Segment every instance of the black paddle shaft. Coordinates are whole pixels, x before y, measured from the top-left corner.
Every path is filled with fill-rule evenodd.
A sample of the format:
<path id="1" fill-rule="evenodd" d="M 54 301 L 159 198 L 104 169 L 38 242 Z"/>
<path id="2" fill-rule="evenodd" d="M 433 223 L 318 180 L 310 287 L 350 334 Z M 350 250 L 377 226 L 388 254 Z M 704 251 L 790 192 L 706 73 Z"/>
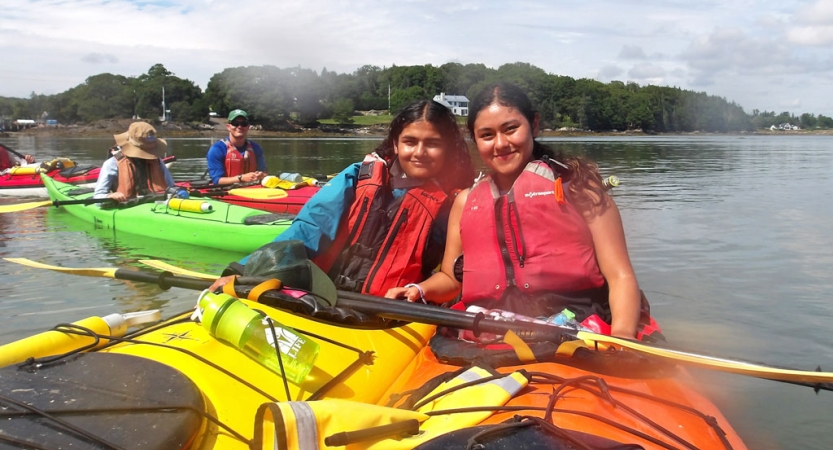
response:
<path id="1" fill-rule="evenodd" d="M 512 331 L 526 341 L 547 341 L 557 343 L 575 339 L 575 331 L 549 325 L 521 321 L 515 322 L 494 320 L 481 314 L 474 315 L 466 312 L 433 306 L 383 298 L 346 291 L 338 291 L 338 306 L 352 309 L 360 312 L 398 321 L 413 322 L 471 330 L 477 333 L 482 332 L 500 334 Z M 198 290 L 208 289 L 213 281 L 175 275 L 169 272 L 153 273 L 123 269 L 116 269 L 113 278 L 133 281 L 154 283 L 165 289 L 176 287 Z M 266 299 L 273 298 L 270 291 L 266 291 L 261 296 Z M 280 298 L 274 297 L 276 304 L 280 304 Z"/>
<path id="2" fill-rule="evenodd" d="M 12 149 L 5 145 L 0 143 L 0 147 L 1 147 L 5 150 L 17 156 L 17 157 L 25 160 L 25 155 L 22 154 Z"/>
<path id="3" fill-rule="evenodd" d="M 56 207 L 67 205 L 89 205 L 93 204 L 114 202 L 115 200 L 108 198 L 88 198 L 84 199 L 64 200 L 55 200 L 51 203 Z"/>
<path id="4" fill-rule="evenodd" d="M 503 334 L 512 331 L 526 341 L 547 341 L 558 343 L 576 339 L 577 331 L 537 323 L 521 321 L 500 321 L 485 317 L 482 313 L 474 315 L 461 311 L 433 306 L 388 299 L 346 291 L 338 291 L 338 306 L 350 308 L 368 314 L 375 314 L 381 317 L 393 320 L 422 323 L 471 330 L 477 333 L 484 332 L 498 334 Z M 172 287 L 178 287 L 196 290 L 203 290 L 209 288 L 213 281 L 175 275 L 169 272 L 153 273 L 123 269 L 117 269 L 112 277 L 118 279 L 154 283 L 165 289 Z M 775 378 L 752 375 L 757 377 L 810 387 L 817 391 L 822 390 L 833 391 L 833 383 L 792 382 Z M 271 291 L 267 291 L 262 294 L 267 299 L 272 297 Z M 766 367 L 760 363 L 750 363 Z"/>

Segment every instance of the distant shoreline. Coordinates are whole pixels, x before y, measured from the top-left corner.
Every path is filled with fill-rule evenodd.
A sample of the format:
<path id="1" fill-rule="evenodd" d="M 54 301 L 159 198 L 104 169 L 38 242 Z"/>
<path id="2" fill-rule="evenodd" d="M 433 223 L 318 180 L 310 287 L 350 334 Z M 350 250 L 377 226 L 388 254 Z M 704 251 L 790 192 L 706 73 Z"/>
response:
<path id="1" fill-rule="evenodd" d="M 539 136 L 546 137 L 601 137 L 670 136 L 785 136 L 808 135 L 833 135 L 833 130 L 809 130 L 783 131 L 759 130 L 754 132 L 726 133 L 699 132 L 659 133 L 637 131 L 607 132 L 597 132 L 573 130 L 569 131 L 543 130 Z M 40 127 L 17 131 L 8 131 L 0 132 L 0 137 L 11 137 L 15 135 L 33 136 L 82 137 L 107 137 L 123 132 L 133 120 L 127 119 L 101 121 L 88 125 L 81 125 L 50 127 Z M 344 129 L 331 126 L 327 127 L 339 131 L 325 131 L 318 129 L 307 129 L 296 131 L 268 131 L 252 129 L 248 135 L 255 140 L 259 137 L 272 138 L 317 138 L 362 137 L 384 137 L 386 133 L 386 126 L 378 126 Z M 227 135 L 224 128 L 215 125 L 214 129 L 199 130 L 185 124 L 165 123 L 156 126 L 158 135 L 163 138 L 194 138 L 221 139 Z"/>

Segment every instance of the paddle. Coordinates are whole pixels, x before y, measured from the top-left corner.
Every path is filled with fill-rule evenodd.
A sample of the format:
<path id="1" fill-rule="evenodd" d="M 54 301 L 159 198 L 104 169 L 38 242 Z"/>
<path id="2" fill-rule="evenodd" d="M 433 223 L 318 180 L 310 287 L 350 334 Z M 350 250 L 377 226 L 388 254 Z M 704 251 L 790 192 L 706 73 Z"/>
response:
<path id="1" fill-rule="evenodd" d="M 0 147 L 9 152 L 15 155 L 20 159 L 25 161 L 25 155 L 22 154 L 16 151 L 1 143 L 0 142 Z"/>
<path id="2" fill-rule="evenodd" d="M 215 188 L 204 191 L 194 190 L 188 190 L 190 196 L 195 197 L 208 197 L 212 198 L 221 197 L 232 195 L 254 200 L 267 200 L 284 198 L 288 196 L 287 192 L 281 189 L 245 189 L 232 186 L 224 189 Z"/>
<path id="3" fill-rule="evenodd" d="M 233 195 L 255 200 L 260 200 L 277 199 L 287 197 L 288 194 L 283 189 L 245 189 L 243 188 L 254 186 L 259 186 L 260 182 L 256 181 L 244 183 L 238 183 L 222 186 L 217 186 L 206 183 L 200 183 L 201 180 L 187 182 L 191 185 L 186 188 L 190 195 L 196 197 L 220 197 L 228 195 Z"/>
<path id="4" fill-rule="evenodd" d="M 284 189 L 271 188 L 269 189 L 233 189 L 227 190 L 228 194 L 242 197 L 250 199 L 263 200 L 267 200 L 284 198 L 288 196 L 288 194 Z"/>
<path id="5" fill-rule="evenodd" d="M 5 213 L 18 212 L 33 209 L 40 207 L 47 206 L 78 205 L 88 205 L 102 203 L 114 202 L 114 200 L 110 198 L 86 198 L 88 199 L 66 200 L 47 200 L 36 202 L 23 203 L 7 205 L 0 205 L 0 214 Z"/>
<path id="6" fill-rule="evenodd" d="M 339 306 L 393 320 L 409 321 L 498 334 L 503 334 L 511 330 L 525 338 L 544 339 L 557 343 L 572 340 L 582 340 L 592 346 L 598 344 L 614 348 L 626 349 L 692 366 L 812 387 L 816 390 L 833 390 L 833 373 L 774 367 L 751 362 L 721 358 L 646 344 L 624 339 L 528 322 L 516 322 L 496 321 L 478 315 L 427 305 L 398 301 L 339 290 Z M 111 278 L 134 281 L 154 283 L 165 289 L 175 287 L 201 290 L 209 288 L 214 276 L 187 271 L 201 278 L 178 276 L 169 272 L 153 273 L 115 268 L 68 268 L 48 265 L 23 258 L 3 258 L 8 261 L 32 267 L 79 275 Z M 266 291 L 262 297 L 269 299 L 274 291 Z M 162 267 L 176 267 L 161 263 Z M 152 265 L 158 262 L 149 261 Z"/>

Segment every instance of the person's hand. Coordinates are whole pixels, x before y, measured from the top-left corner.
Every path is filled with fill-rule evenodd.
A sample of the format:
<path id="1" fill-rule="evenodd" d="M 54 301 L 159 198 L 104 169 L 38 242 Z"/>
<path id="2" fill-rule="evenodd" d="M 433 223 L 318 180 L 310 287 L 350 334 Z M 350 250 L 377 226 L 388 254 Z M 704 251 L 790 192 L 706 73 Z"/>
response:
<path id="1" fill-rule="evenodd" d="M 241 183 L 250 183 L 258 180 L 263 177 L 257 175 L 261 173 L 262 172 L 251 172 L 243 174 L 242 174 L 239 179 Z"/>
<path id="2" fill-rule="evenodd" d="M 35 159 L 32 155 L 26 154 L 25 156 L 24 154 L 24 158 L 26 162 L 26 163 L 30 164 L 35 163 L 36 160 Z"/>
<path id="3" fill-rule="evenodd" d="M 256 171 L 254 174 L 256 178 L 255 179 L 259 181 L 263 179 L 267 174 L 266 172 Z"/>
<path id="4" fill-rule="evenodd" d="M 119 192 L 115 192 L 108 194 L 108 198 L 115 200 L 119 202 L 123 202 L 128 201 L 126 197 L 123 193 Z"/>
<path id="5" fill-rule="evenodd" d="M 421 294 L 419 290 L 414 286 L 409 287 L 397 287 L 389 289 L 385 295 L 386 298 L 395 299 L 403 299 L 412 302 L 421 301 Z"/>
<path id="6" fill-rule="evenodd" d="M 221 287 L 233 281 L 235 277 L 234 275 L 227 276 L 221 277 L 214 281 L 214 283 L 207 289 L 211 292 L 214 292 Z"/>

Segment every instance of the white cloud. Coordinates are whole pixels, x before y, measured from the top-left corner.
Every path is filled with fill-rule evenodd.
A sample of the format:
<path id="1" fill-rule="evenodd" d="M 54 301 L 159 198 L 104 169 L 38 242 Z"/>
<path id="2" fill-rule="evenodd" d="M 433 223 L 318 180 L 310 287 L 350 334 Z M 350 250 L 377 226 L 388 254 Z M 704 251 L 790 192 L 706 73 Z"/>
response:
<path id="1" fill-rule="evenodd" d="M 800 45 L 821 46 L 827 46 L 833 44 L 833 1 L 827 0 L 819 0 L 808 7 L 799 9 L 794 15 L 791 20 L 792 24 L 786 33 L 788 40 L 792 43 Z"/>
<path id="2" fill-rule="evenodd" d="M 624 45 L 619 53 L 618 58 L 622 59 L 637 60 L 641 60 L 648 59 L 641 47 L 633 45 Z"/>
<path id="3" fill-rule="evenodd" d="M 528 62 L 554 74 L 611 80 L 625 73 L 622 62 L 635 63 L 627 72 L 630 82 L 667 84 L 702 91 L 736 100 L 747 109 L 778 109 L 782 102 L 800 97 L 803 111 L 833 115 L 833 105 L 817 93 L 831 87 L 833 60 L 824 46 L 833 43 L 833 2 L 793 0 L 704 1 L 693 3 L 683 0 L 603 0 L 581 3 L 558 0 L 525 0 L 509 4 L 499 0 L 416 0 L 393 2 L 374 0 L 250 0 L 243 2 L 207 0 L 23 0 L 5 5 L 0 20 L 0 40 L 8 50 L 0 61 L 0 96 L 28 96 L 31 91 L 53 95 L 83 82 L 87 77 L 104 72 L 137 77 L 159 62 L 178 76 L 194 81 L 204 88 L 211 76 L 229 67 L 253 65 L 297 66 L 349 73 L 366 64 L 381 66 L 422 64 L 481 63 L 491 67 L 518 61 Z M 788 94 L 774 84 L 777 77 L 788 81 Z"/>
<path id="4" fill-rule="evenodd" d="M 663 84 L 663 78 L 667 72 L 663 67 L 649 63 L 639 63 L 632 67 L 628 72 L 629 81 L 636 82 L 640 84 L 646 84 L 659 85 Z"/>
<path id="5" fill-rule="evenodd" d="M 602 67 L 599 71 L 598 78 L 602 80 L 610 80 L 614 79 L 625 72 L 623 68 L 615 65 L 607 65 Z"/>

